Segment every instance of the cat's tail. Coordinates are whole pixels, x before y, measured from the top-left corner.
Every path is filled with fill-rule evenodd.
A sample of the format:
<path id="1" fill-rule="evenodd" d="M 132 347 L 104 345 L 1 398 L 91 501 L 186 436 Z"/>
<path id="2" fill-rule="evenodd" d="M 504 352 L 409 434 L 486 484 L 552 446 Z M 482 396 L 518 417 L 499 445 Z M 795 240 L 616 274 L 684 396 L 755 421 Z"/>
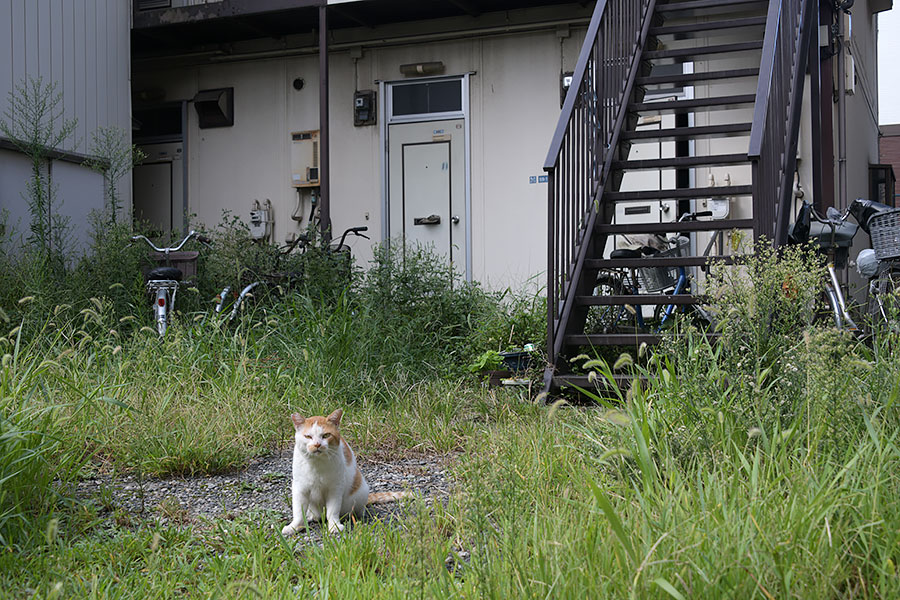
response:
<path id="1" fill-rule="evenodd" d="M 367 501 L 367 504 L 377 504 L 394 502 L 403 498 L 412 496 L 412 493 L 407 491 L 398 491 L 396 492 L 379 492 L 369 493 Z"/>

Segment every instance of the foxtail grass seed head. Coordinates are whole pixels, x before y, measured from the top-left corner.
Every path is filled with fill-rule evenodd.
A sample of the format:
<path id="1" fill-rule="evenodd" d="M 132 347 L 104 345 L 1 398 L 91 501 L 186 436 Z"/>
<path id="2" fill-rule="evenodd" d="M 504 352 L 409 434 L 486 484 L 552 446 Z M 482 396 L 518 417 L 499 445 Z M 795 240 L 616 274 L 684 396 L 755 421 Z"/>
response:
<path id="1" fill-rule="evenodd" d="M 56 540 L 58 532 L 59 520 L 54 518 L 55 519 L 50 519 L 46 526 L 45 535 L 48 545 L 52 545 Z"/>
<path id="2" fill-rule="evenodd" d="M 50 591 L 47 596 L 47 600 L 55 600 L 61 597 L 63 586 L 63 582 L 59 581 L 54 583 Z"/>
<path id="3" fill-rule="evenodd" d="M 614 370 L 619 370 L 633 365 L 634 363 L 633 359 L 631 355 L 627 353 L 622 353 L 618 358 L 615 363 L 613 367 Z"/>
<path id="4" fill-rule="evenodd" d="M 151 542 L 150 548 L 151 552 L 155 552 L 159 547 L 161 539 L 159 532 L 154 532 Z"/>
<path id="5" fill-rule="evenodd" d="M 590 371 L 587 378 L 589 383 L 593 383 L 597 380 L 598 376 L 596 371 Z"/>
<path id="6" fill-rule="evenodd" d="M 724 414 L 722 411 L 718 411 L 717 414 L 717 420 L 719 424 L 723 424 L 724 422 Z"/>
<path id="7" fill-rule="evenodd" d="M 753 439 L 761 436 L 762 435 L 762 431 L 761 429 L 757 427 L 753 427 L 748 430 L 748 438 Z"/>
<path id="8" fill-rule="evenodd" d="M 7 335 L 8 338 L 15 338 L 20 331 L 21 330 L 21 326 L 17 326 L 11 330 L 10 331 Z"/>
<path id="9" fill-rule="evenodd" d="M 622 426 L 627 426 L 631 424 L 631 419 L 627 413 L 619 410 L 610 410 L 605 413 L 603 418 L 607 421 L 615 425 Z"/>
<path id="10" fill-rule="evenodd" d="M 111 291 L 115 289 L 125 289 L 123 284 L 119 282 L 117 282 L 112 284 L 107 288 Z"/>
<path id="11" fill-rule="evenodd" d="M 7 353 L 3 355 L 2 360 L 2 367 L 4 368 L 8 367 L 12 360 L 12 355 L 8 353 Z"/>
<path id="12" fill-rule="evenodd" d="M 547 414 L 547 420 L 553 420 L 560 407 L 568 403 L 563 399 L 559 399 L 552 404 Z"/>
<path id="13" fill-rule="evenodd" d="M 18 302 L 19 305 L 24 305 L 33 301 L 34 301 L 35 297 L 33 296 L 26 296 L 19 299 Z"/>
<path id="14" fill-rule="evenodd" d="M 584 361 L 589 359 L 590 357 L 586 354 L 580 354 L 570 359 L 569 360 L 570 363 L 575 363 L 579 361 Z"/>
<path id="15" fill-rule="evenodd" d="M 648 349 L 648 344 L 645 342 L 641 342 L 641 343 L 638 350 L 638 354 L 639 358 L 643 357 L 646 353 Z"/>
<path id="16" fill-rule="evenodd" d="M 156 334 L 157 332 L 151 328 L 147 326 L 142 326 L 140 330 L 138 331 L 142 332 L 146 332 L 152 334 Z"/>
<path id="17" fill-rule="evenodd" d="M 627 311 L 633 316 L 637 314 L 635 307 L 629 304 L 625 304 L 624 306 Z"/>

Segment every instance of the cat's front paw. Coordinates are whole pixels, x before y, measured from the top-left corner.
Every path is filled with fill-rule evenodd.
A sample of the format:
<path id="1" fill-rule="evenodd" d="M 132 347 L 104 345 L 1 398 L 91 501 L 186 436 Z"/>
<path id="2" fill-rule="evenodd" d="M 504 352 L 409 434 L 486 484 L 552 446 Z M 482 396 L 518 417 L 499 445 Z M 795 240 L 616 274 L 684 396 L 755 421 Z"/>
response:
<path id="1" fill-rule="evenodd" d="M 337 521 L 332 521 L 328 523 L 329 532 L 333 534 L 337 534 L 344 530 L 344 525 Z"/>
<path id="2" fill-rule="evenodd" d="M 282 535 L 287 536 L 292 535 L 296 533 L 300 530 L 300 524 L 291 523 L 282 529 Z"/>

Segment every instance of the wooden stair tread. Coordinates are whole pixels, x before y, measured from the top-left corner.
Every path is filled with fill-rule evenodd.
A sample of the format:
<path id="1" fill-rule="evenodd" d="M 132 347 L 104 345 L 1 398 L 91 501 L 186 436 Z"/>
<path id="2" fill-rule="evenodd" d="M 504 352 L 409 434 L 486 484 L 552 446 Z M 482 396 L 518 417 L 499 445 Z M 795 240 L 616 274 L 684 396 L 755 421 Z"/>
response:
<path id="1" fill-rule="evenodd" d="M 638 85 L 685 84 L 689 84 L 694 82 L 751 77 L 758 77 L 759 73 L 759 68 L 748 68 L 744 69 L 736 69 L 716 71 L 667 75 L 661 75 L 640 77 L 636 78 L 635 84 Z"/>
<path id="2" fill-rule="evenodd" d="M 612 162 L 611 169 L 634 170 L 676 168 L 683 168 L 703 166 L 730 165 L 750 162 L 746 153 L 738 154 L 678 157 L 617 161 Z"/>
<path id="3" fill-rule="evenodd" d="M 615 201 L 632 200 L 637 201 L 653 199 L 669 199 L 702 198 L 752 195 L 752 185 L 738 185 L 736 186 L 725 186 L 694 188 L 681 188 L 657 190 L 618 192 L 604 192 L 603 197 L 605 201 Z"/>
<path id="4" fill-rule="evenodd" d="M 670 112 L 704 109 L 712 110 L 730 108 L 736 105 L 749 104 L 755 104 L 755 94 L 741 94 L 743 95 L 722 96 L 684 100 L 631 103 L 628 108 L 633 112 Z"/>
<path id="5" fill-rule="evenodd" d="M 731 53 L 757 50 L 761 50 L 763 46 L 763 40 L 755 40 L 751 41 L 716 45 L 660 50 L 645 51 L 642 56 L 642 60 L 653 60 L 669 58 L 676 58 L 705 56 L 715 54 Z"/>
<path id="6" fill-rule="evenodd" d="M 754 225 L 754 219 L 723 219 L 725 220 L 704 221 L 657 223 L 602 224 L 595 226 L 594 232 L 604 234 L 663 233 L 693 231 L 712 231 L 736 229 L 752 229 Z"/>
<path id="7" fill-rule="evenodd" d="M 752 130 L 752 123 L 738 123 L 732 124 L 696 127 L 684 127 L 663 129 L 626 131 L 622 132 L 620 139 L 625 140 L 644 140 L 687 141 L 702 137 L 748 133 Z"/>

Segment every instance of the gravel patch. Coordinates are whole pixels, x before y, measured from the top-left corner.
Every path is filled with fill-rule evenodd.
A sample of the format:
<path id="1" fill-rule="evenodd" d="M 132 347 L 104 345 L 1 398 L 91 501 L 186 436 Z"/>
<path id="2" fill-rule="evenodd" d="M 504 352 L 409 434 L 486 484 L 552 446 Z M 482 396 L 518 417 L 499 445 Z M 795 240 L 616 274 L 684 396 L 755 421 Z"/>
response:
<path id="1" fill-rule="evenodd" d="M 106 510 L 108 519 L 119 522 L 152 521 L 163 524 L 184 525 L 216 519 L 236 519 L 243 515 L 264 513 L 279 529 L 290 521 L 291 451 L 256 458 L 243 470 L 211 476 L 160 478 L 146 478 L 142 483 L 133 475 L 100 475 L 80 481 L 75 491 L 79 497 L 93 500 Z M 370 486 L 371 492 L 409 490 L 421 497 L 428 506 L 435 501 L 443 502 L 450 494 L 451 484 L 448 468 L 450 457 L 446 455 L 428 455 L 422 454 L 395 460 L 378 460 L 359 457 L 359 466 Z M 401 503 L 388 503 L 368 506 L 366 519 L 394 520 L 400 516 Z M 298 534 L 298 538 L 316 542 L 321 536 L 319 524 L 312 524 L 309 532 Z"/>

